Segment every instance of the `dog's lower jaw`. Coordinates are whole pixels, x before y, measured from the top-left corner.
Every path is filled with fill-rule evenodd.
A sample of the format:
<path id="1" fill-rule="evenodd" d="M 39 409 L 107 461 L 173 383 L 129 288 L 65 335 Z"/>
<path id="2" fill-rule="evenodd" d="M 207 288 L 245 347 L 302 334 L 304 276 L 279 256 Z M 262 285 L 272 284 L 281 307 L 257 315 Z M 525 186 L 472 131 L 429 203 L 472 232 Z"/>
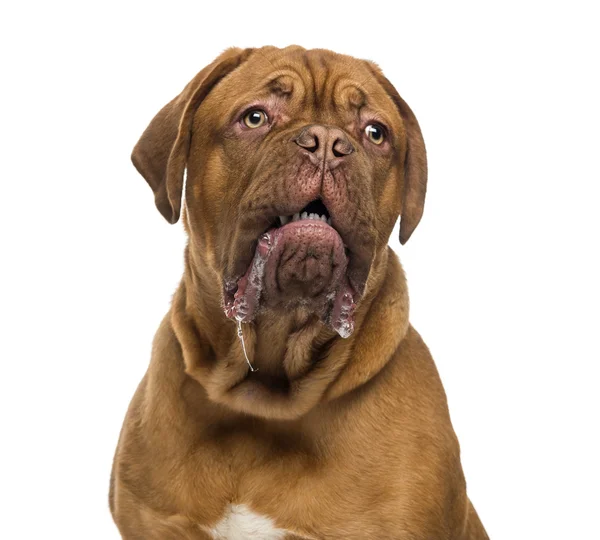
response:
<path id="1" fill-rule="evenodd" d="M 271 284 L 271 290 L 275 289 L 280 285 L 273 278 L 269 279 L 266 275 L 266 268 L 281 239 L 278 229 L 271 229 L 259 238 L 254 257 L 246 273 L 237 280 L 231 279 L 225 281 L 223 289 L 224 302 L 224 311 L 227 317 L 234 319 L 240 323 L 251 323 L 255 318 L 259 310 L 266 282 Z M 337 265 L 334 270 L 328 292 L 319 294 L 316 298 L 296 298 L 291 304 L 292 308 L 303 304 L 312 306 L 316 315 L 343 338 L 348 338 L 354 330 L 354 312 L 356 308 L 355 300 L 358 295 L 351 285 L 345 273 L 348 261 L 337 233 L 333 233 L 339 241 L 336 250 Z M 281 312 L 290 310 L 290 304 L 279 306 Z"/>

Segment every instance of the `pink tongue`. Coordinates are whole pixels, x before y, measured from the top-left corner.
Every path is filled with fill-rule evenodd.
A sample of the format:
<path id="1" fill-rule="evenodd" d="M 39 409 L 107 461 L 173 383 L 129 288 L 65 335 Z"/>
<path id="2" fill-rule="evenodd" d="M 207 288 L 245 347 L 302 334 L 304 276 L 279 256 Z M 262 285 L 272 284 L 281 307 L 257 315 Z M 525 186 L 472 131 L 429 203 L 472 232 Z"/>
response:
<path id="1" fill-rule="evenodd" d="M 253 260 L 245 274 L 238 280 L 237 289 L 232 299 L 228 299 L 224 308 L 226 316 L 241 322 L 251 322 L 255 317 L 259 307 L 263 284 L 266 263 L 279 238 L 275 233 L 275 229 L 269 229 L 259 240 Z M 327 323 L 343 338 L 349 337 L 354 329 L 354 315 L 355 307 L 353 290 L 345 276 L 339 285 L 332 300 L 332 307 L 326 311 L 322 318 Z"/>

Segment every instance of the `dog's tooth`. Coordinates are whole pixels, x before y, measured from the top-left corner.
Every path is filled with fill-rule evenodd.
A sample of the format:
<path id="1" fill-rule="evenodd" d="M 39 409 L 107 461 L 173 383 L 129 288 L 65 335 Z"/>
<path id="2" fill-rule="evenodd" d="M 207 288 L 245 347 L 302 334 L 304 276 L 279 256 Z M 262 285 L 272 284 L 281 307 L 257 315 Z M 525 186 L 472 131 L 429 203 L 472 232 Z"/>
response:
<path id="1" fill-rule="evenodd" d="M 310 214 L 310 218 L 314 220 L 318 220 L 319 219 L 319 215 L 315 213 L 311 213 L 313 214 Z"/>
<path id="2" fill-rule="evenodd" d="M 323 216 L 320 216 L 320 218 L 323 222 L 327 223 L 327 219 L 325 215 L 321 215 Z"/>
<path id="3" fill-rule="evenodd" d="M 308 215 L 307 212 L 303 212 L 300 217 L 302 219 L 307 219 Z"/>
<path id="4" fill-rule="evenodd" d="M 279 217 L 281 224 L 282 225 L 286 225 L 290 218 L 287 216 L 279 216 Z"/>
<path id="5" fill-rule="evenodd" d="M 298 221 L 300 219 L 300 215 L 299 213 L 295 213 L 292 218 L 292 222 Z"/>
<path id="6" fill-rule="evenodd" d="M 329 219 L 328 217 L 327 222 L 330 226 L 332 225 L 332 221 L 330 217 Z"/>

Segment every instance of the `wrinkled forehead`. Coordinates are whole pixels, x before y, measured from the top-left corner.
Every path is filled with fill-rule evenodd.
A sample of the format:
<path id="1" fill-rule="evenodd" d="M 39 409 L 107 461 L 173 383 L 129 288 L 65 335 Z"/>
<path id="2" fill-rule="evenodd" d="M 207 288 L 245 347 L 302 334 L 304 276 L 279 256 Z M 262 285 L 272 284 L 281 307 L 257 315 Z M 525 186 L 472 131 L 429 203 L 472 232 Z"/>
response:
<path id="1" fill-rule="evenodd" d="M 294 103 L 305 109 L 339 112 L 349 112 L 365 110 L 380 116 L 382 120 L 392 127 L 401 122 L 392 100 L 376 79 L 367 62 L 325 50 L 305 50 L 296 46 L 285 49 L 265 48 L 254 51 L 249 59 L 215 88 L 214 92 L 215 102 L 226 103 L 234 111 L 250 105 L 255 101 L 282 98 Z"/>

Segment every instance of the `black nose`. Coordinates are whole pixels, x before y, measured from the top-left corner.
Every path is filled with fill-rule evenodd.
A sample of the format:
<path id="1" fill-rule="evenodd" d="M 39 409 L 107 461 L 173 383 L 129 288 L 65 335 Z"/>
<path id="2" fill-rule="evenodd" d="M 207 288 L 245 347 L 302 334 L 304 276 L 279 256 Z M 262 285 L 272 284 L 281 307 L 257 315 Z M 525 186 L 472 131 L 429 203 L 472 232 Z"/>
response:
<path id="1" fill-rule="evenodd" d="M 311 153 L 311 158 L 319 162 L 327 162 L 330 166 L 334 163 L 339 163 L 340 159 L 346 157 L 355 150 L 344 131 L 338 128 L 315 124 L 314 125 L 306 126 L 294 140 L 297 145 Z"/>

